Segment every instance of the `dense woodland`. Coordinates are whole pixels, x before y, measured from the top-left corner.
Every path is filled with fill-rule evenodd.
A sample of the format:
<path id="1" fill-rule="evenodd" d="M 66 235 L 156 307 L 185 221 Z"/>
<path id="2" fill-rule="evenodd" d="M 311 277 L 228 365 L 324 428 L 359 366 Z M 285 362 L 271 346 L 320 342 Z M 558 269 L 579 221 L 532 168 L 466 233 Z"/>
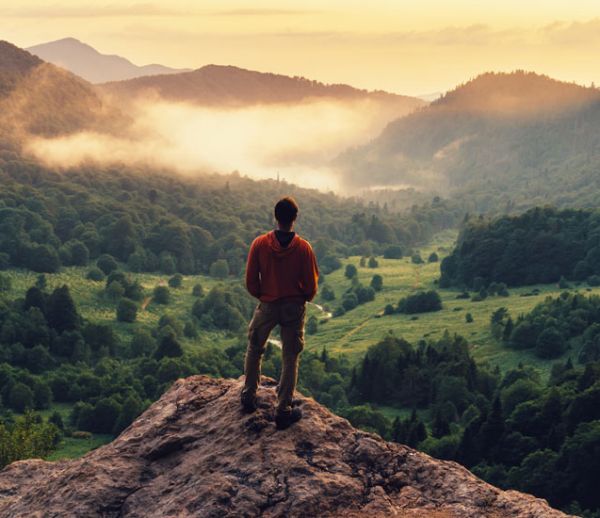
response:
<path id="1" fill-rule="evenodd" d="M 82 168 L 62 173 L 50 171 L 5 152 L 0 161 L 0 177 L 3 187 L 0 197 L 0 268 L 21 267 L 40 272 L 55 272 L 63 265 L 85 265 L 107 254 L 133 271 L 159 271 L 165 273 L 209 273 L 217 260 L 232 275 L 239 275 L 243 268 L 249 243 L 260 232 L 273 228 L 272 205 L 283 193 L 295 195 L 302 208 L 297 230 L 312 241 L 325 272 L 335 266 L 338 256 L 349 254 L 369 255 L 393 244 L 407 251 L 415 244 L 425 241 L 435 232 L 452 226 L 464 216 L 461 208 L 438 199 L 403 213 L 394 213 L 374 204 L 365 207 L 360 203 L 274 181 L 257 182 L 234 175 L 227 177 L 215 175 L 192 180 L 168 174 L 155 174 L 117 169 Z"/>
<path id="2" fill-rule="evenodd" d="M 440 287 L 465 287 L 477 290 L 490 284 L 503 282 L 510 286 L 557 282 L 561 277 L 578 281 L 588 280 L 592 283 L 597 282 L 600 271 L 600 213 L 594 210 L 559 210 L 551 208 L 535 208 L 517 216 L 506 216 L 490 220 L 481 217 L 468 220 L 460 234 L 455 250 L 442 261 Z"/>
<path id="3" fill-rule="evenodd" d="M 520 489 L 548 499 L 552 504 L 579 514 L 584 509 L 597 512 L 600 507 L 597 485 L 600 473 L 600 363 L 596 361 L 577 368 L 571 361 L 555 365 L 548 383 L 543 383 L 537 370 L 523 366 L 505 373 L 476 364 L 470 356 L 466 339 L 447 335 L 441 341 L 413 345 L 391 335 L 369 350 L 352 375 L 347 397 L 355 406 L 342 411 L 356 424 L 368 427 L 391 439 L 423 449 L 437 457 L 459 461 L 495 485 Z M 411 416 L 391 422 L 369 404 L 397 405 L 416 409 Z M 585 516 L 598 516 L 591 512 Z"/>

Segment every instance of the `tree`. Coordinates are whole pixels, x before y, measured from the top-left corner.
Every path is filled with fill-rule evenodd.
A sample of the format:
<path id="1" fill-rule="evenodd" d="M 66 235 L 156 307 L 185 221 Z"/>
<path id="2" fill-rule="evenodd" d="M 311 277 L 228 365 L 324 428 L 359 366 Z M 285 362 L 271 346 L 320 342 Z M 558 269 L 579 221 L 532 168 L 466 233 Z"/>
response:
<path id="1" fill-rule="evenodd" d="M 369 259 L 368 263 L 368 267 L 371 268 L 376 268 L 379 266 L 378 262 L 375 257 L 371 256 Z"/>
<path id="2" fill-rule="evenodd" d="M 400 246 L 396 245 L 391 245 L 384 249 L 383 257 L 387 259 L 398 259 L 402 258 L 403 254 L 402 249 Z"/>
<path id="3" fill-rule="evenodd" d="M 0 292 L 9 291 L 10 291 L 12 287 L 12 283 L 10 278 L 6 275 L 0 274 Z"/>
<path id="4" fill-rule="evenodd" d="M 330 301 L 335 300 L 335 293 L 333 289 L 328 285 L 324 285 L 321 289 L 321 297 L 326 301 Z"/>
<path id="5" fill-rule="evenodd" d="M 180 274 L 176 274 L 170 278 L 168 282 L 170 288 L 179 288 L 182 286 L 183 276 Z"/>
<path id="6" fill-rule="evenodd" d="M 192 289 L 192 295 L 195 297 L 202 297 L 204 293 L 204 292 L 203 288 L 201 284 L 198 283 L 194 285 Z"/>
<path id="7" fill-rule="evenodd" d="M 103 254 L 97 259 L 96 264 L 99 269 L 103 271 L 105 275 L 107 275 L 114 271 L 118 269 L 118 265 L 114 257 L 108 254 Z"/>
<path id="8" fill-rule="evenodd" d="M 375 274 L 372 278 L 370 285 L 375 291 L 380 291 L 383 287 L 383 278 L 380 274 Z"/>
<path id="9" fill-rule="evenodd" d="M 16 412 L 23 413 L 27 409 L 34 409 L 34 394 L 30 387 L 21 382 L 17 382 L 12 387 L 9 393 L 8 404 L 10 408 Z"/>
<path id="10" fill-rule="evenodd" d="M 164 286 L 155 286 L 153 293 L 153 301 L 159 304 L 165 305 L 169 304 L 170 300 L 170 291 L 168 287 Z"/>
<path id="11" fill-rule="evenodd" d="M 38 245 L 33 247 L 28 253 L 28 265 L 31 270 L 42 273 L 54 273 L 58 271 L 60 267 L 60 259 L 55 249 L 48 245 Z"/>
<path id="12" fill-rule="evenodd" d="M 156 341 L 149 332 L 141 329 L 135 331 L 130 344 L 130 352 L 133 357 L 149 356 L 153 355 L 156 348 Z"/>
<path id="13" fill-rule="evenodd" d="M 357 276 L 357 267 L 352 264 L 347 264 L 345 270 L 345 277 L 349 279 L 351 279 Z"/>
<path id="14" fill-rule="evenodd" d="M 428 258 L 428 262 L 430 263 L 434 263 L 439 261 L 439 258 L 437 253 L 436 252 L 432 252 L 429 256 Z"/>
<path id="15" fill-rule="evenodd" d="M 306 330 L 307 334 L 312 335 L 316 334 L 318 330 L 318 324 L 317 319 L 313 314 L 307 321 L 306 326 Z"/>
<path id="16" fill-rule="evenodd" d="M 423 264 L 424 262 L 419 252 L 415 252 L 411 257 L 411 262 L 414 264 Z"/>
<path id="17" fill-rule="evenodd" d="M 183 355 L 183 349 L 180 343 L 178 342 L 174 333 L 168 333 L 161 339 L 157 350 L 155 354 L 155 358 L 160 360 L 165 357 L 178 357 Z"/>
<path id="18" fill-rule="evenodd" d="M 229 267 L 228 263 L 226 259 L 219 259 L 213 263 L 210 268 L 210 276 L 220 279 L 224 279 L 228 277 L 229 273 Z"/>
<path id="19" fill-rule="evenodd" d="M 468 323 L 473 323 L 474 321 L 472 314 L 469 311 L 465 316 L 465 322 Z"/>
<path id="20" fill-rule="evenodd" d="M 131 300 L 126 298 L 122 298 L 119 302 L 116 312 L 116 317 L 118 321 L 131 323 L 135 321 L 137 316 L 137 306 L 135 302 Z"/>
<path id="21" fill-rule="evenodd" d="M 554 328 L 549 327 L 543 330 L 538 337 L 535 348 L 536 355 L 542 358 L 555 358 L 559 356 L 564 352 L 565 348 L 564 338 L 560 332 Z"/>
<path id="22" fill-rule="evenodd" d="M 66 331 L 74 330 L 78 328 L 80 323 L 80 319 L 74 302 L 71 295 L 67 284 L 55 289 L 48 299 L 47 308 L 47 320 L 50 327 L 54 329 L 59 333 Z"/>
<path id="23" fill-rule="evenodd" d="M 94 267 L 88 271 L 86 278 L 93 281 L 98 282 L 100 282 L 104 280 L 105 276 L 103 272 L 100 268 Z"/>

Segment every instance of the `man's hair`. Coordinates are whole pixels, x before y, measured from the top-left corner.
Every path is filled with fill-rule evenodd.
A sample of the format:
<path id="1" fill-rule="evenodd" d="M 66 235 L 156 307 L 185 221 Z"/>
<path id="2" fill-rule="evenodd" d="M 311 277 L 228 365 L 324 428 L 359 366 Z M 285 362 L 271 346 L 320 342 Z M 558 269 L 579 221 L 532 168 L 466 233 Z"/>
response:
<path id="1" fill-rule="evenodd" d="M 274 212 L 276 220 L 283 226 L 289 226 L 296 220 L 299 209 L 298 205 L 295 200 L 291 197 L 285 197 L 279 200 L 275 206 Z"/>

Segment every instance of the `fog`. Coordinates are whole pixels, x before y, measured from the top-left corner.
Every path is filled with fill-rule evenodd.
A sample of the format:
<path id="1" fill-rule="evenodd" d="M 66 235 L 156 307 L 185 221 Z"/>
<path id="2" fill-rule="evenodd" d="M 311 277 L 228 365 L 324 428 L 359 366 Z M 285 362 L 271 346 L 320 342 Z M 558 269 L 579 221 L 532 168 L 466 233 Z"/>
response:
<path id="1" fill-rule="evenodd" d="M 144 100 L 131 107 L 132 125 L 113 134 L 84 132 L 54 139 L 31 137 L 26 144 L 26 150 L 44 163 L 56 167 L 72 167 L 84 162 L 138 164 L 171 168 L 184 173 L 215 172 L 228 173 L 236 170 L 253 178 L 275 178 L 278 174 L 286 180 L 305 187 L 313 187 L 325 190 L 344 191 L 343 186 L 329 163 L 347 147 L 363 143 L 377 136 L 386 123 L 396 115 L 382 103 L 368 100 L 354 101 L 322 101 L 306 102 L 290 105 L 264 105 L 240 108 L 218 109 L 158 100 Z"/>

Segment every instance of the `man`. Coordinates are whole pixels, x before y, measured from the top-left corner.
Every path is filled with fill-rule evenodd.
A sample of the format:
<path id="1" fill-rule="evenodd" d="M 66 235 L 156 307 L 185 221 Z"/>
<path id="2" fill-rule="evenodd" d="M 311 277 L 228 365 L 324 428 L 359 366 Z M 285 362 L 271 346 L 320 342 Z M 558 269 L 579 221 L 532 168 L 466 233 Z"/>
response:
<path id="1" fill-rule="evenodd" d="M 253 412 L 257 407 L 256 393 L 260 382 L 262 356 L 270 333 L 275 326 L 280 325 L 282 344 L 282 371 L 277 391 L 278 403 L 276 411 L 276 427 L 283 430 L 302 418 L 301 408 L 293 407 L 293 396 L 297 381 L 299 356 L 304 346 L 304 326 L 306 302 L 312 300 L 316 294 L 318 283 L 318 269 L 316 259 L 310 244 L 293 231 L 299 208 L 293 197 L 286 197 L 277 202 L 274 211 L 277 229 L 256 238 L 250 247 L 246 271 L 246 286 L 249 293 L 260 300 L 249 325 L 247 350 L 245 360 L 245 384 L 241 398 L 244 411 Z"/>

